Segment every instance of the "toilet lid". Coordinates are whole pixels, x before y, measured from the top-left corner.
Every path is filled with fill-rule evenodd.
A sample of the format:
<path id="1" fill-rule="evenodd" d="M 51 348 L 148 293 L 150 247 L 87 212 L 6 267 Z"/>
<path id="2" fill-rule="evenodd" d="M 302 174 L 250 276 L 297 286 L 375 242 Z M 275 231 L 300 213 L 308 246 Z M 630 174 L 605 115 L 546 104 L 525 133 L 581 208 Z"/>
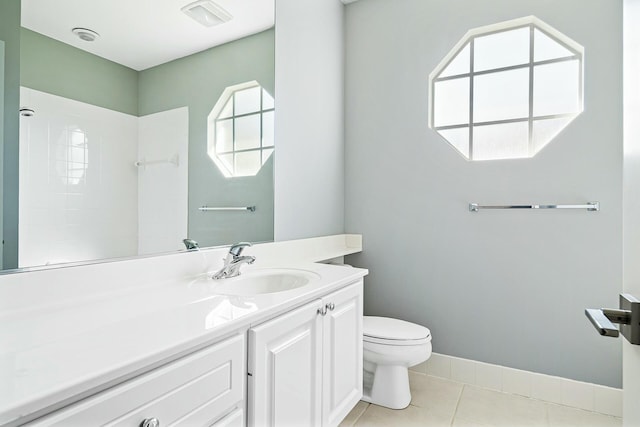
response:
<path id="1" fill-rule="evenodd" d="M 363 327 L 363 334 L 366 340 L 367 337 L 388 340 L 407 341 L 412 340 L 421 341 L 431 337 L 429 329 L 425 327 L 409 322 L 393 318 L 369 316 L 364 316 Z"/>

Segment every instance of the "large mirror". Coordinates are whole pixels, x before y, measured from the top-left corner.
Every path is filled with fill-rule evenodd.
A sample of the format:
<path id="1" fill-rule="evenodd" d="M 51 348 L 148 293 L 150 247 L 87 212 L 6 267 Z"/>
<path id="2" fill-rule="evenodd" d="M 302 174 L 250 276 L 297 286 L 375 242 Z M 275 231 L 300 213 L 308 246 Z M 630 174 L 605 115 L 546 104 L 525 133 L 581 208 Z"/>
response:
<path id="1" fill-rule="evenodd" d="M 274 125 L 274 2 L 266 0 L 21 0 L 19 158 L 18 203 L 16 222 L 5 211 L 3 269 L 10 270 L 154 254 L 186 249 L 182 239 L 193 239 L 202 247 L 217 246 L 240 241 L 273 241 L 273 164 L 275 156 Z"/>

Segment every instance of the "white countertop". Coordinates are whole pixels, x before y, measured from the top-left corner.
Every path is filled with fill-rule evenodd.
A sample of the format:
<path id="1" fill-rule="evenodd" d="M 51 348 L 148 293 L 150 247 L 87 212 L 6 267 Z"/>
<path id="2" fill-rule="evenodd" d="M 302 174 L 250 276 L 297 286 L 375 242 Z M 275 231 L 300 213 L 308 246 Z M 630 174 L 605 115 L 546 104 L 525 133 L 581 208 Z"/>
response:
<path id="1" fill-rule="evenodd" d="M 111 293 L 103 292 L 98 296 L 45 307 L 0 313 L 0 425 L 30 419 L 29 414 L 46 412 L 134 376 L 165 361 L 185 354 L 198 347 L 235 333 L 362 278 L 369 271 L 324 264 L 307 263 L 282 266 L 316 272 L 322 278 L 306 286 L 283 292 L 245 297 L 216 295 L 216 282 L 203 276 L 135 288 L 128 291 L 120 289 Z M 265 267 L 245 266 L 244 272 Z"/>

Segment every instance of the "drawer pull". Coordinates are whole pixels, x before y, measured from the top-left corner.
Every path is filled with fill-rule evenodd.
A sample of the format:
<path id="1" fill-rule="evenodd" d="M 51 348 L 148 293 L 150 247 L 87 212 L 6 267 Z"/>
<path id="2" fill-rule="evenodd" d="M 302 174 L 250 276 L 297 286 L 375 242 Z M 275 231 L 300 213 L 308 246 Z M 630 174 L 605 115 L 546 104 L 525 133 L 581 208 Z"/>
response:
<path id="1" fill-rule="evenodd" d="M 160 427 L 160 422 L 157 418 L 153 417 L 155 418 L 149 418 L 145 419 L 140 423 L 140 427 Z"/>

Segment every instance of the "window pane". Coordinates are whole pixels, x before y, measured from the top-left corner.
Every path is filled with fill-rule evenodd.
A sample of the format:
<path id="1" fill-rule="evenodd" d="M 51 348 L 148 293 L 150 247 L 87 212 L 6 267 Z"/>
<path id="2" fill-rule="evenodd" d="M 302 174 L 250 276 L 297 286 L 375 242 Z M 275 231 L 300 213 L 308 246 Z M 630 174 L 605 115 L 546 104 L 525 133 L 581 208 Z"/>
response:
<path id="1" fill-rule="evenodd" d="M 468 42 L 460 52 L 456 55 L 442 72 L 437 77 L 444 77 L 463 74 L 470 73 L 470 46 Z"/>
<path id="2" fill-rule="evenodd" d="M 260 114 L 256 114 L 250 116 L 242 117 L 235 119 L 235 151 L 240 150 L 251 149 L 260 147 Z"/>
<path id="3" fill-rule="evenodd" d="M 274 107 L 274 99 L 267 91 L 263 89 L 262 91 L 263 101 L 263 109 L 273 109 Z"/>
<path id="4" fill-rule="evenodd" d="M 262 163 L 264 166 L 264 164 L 274 152 L 274 149 L 264 149 L 262 152 Z"/>
<path id="5" fill-rule="evenodd" d="M 69 149 L 69 154 L 68 161 L 76 163 L 85 163 L 86 147 L 71 146 Z"/>
<path id="6" fill-rule="evenodd" d="M 216 122 L 216 135 L 215 144 L 216 152 L 229 152 L 233 151 L 233 120 L 231 119 Z"/>
<path id="7" fill-rule="evenodd" d="M 523 27 L 523 28 L 501 32 L 475 38 L 474 45 L 474 71 L 480 71 L 487 70 L 516 65 L 525 64 L 530 62 L 529 53 L 529 47 L 530 27 Z"/>
<path id="8" fill-rule="evenodd" d="M 260 158 L 261 150 L 256 151 L 237 153 L 235 155 L 235 176 L 252 176 L 256 174 L 259 170 L 262 164 Z"/>
<path id="9" fill-rule="evenodd" d="M 463 155 L 467 158 L 469 158 L 469 127 L 460 128 L 443 130 L 437 132 L 444 138 L 452 145 Z"/>
<path id="10" fill-rule="evenodd" d="M 226 103 L 218 117 L 219 118 L 227 118 L 232 116 L 233 114 L 233 95 Z"/>
<path id="11" fill-rule="evenodd" d="M 258 86 L 246 89 L 235 92 L 235 116 L 259 111 L 260 111 L 260 94 L 261 88 Z"/>
<path id="12" fill-rule="evenodd" d="M 473 160 L 486 160 L 529 157 L 528 134 L 528 122 L 512 123 L 481 126 L 475 126 L 473 129 Z"/>
<path id="13" fill-rule="evenodd" d="M 221 160 L 223 167 L 230 173 L 228 174 L 233 174 L 233 154 L 227 154 L 226 155 L 222 155 L 216 156 Z"/>
<path id="14" fill-rule="evenodd" d="M 274 111 L 271 112 L 263 113 L 262 118 L 263 121 L 262 126 L 262 144 L 264 147 L 273 146 L 274 144 Z"/>
<path id="15" fill-rule="evenodd" d="M 519 118 L 527 118 L 529 114 L 529 69 L 525 68 L 482 75 L 474 77 L 474 123 Z"/>
<path id="16" fill-rule="evenodd" d="M 434 83 L 434 126 L 438 127 L 441 126 L 467 124 L 469 123 L 469 78 L 458 78 Z"/>
<path id="17" fill-rule="evenodd" d="M 534 61 L 538 62 L 539 61 L 561 58 L 574 55 L 573 53 L 558 42 L 554 40 L 536 28 L 534 31 Z"/>
<path id="18" fill-rule="evenodd" d="M 571 121 L 574 117 L 564 117 L 564 118 L 541 120 L 537 120 L 533 122 L 533 146 L 534 154 L 538 152 L 543 148 Z"/>
<path id="19" fill-rule="evenodd" d="M 578 60 L 574 60 L 539 66 L 534 67 L 534 117 L 550 115 L 570 113 L 577 113 L 581 111 L 580 92 L 579 87 L 580 65 Z"/>
<path id="20" fill-rule="evenodd" d="M 70 145 L 77 146 L 86 144 L 85 143 L 85 134 L 83 131 L 77 130 L 71 132 L 71 138 Z"/>

